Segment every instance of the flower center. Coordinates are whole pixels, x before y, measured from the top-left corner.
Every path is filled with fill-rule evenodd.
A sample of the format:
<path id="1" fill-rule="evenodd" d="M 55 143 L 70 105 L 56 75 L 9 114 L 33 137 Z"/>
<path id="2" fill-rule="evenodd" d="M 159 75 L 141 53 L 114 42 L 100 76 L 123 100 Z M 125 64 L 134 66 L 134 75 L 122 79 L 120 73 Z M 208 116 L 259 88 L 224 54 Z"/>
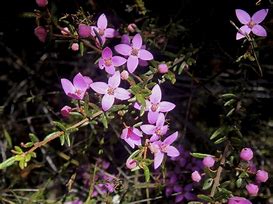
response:
<path id="1" fill-rule="evenodd" d="M 161 136 L 162 134 L 160 129 L 158 129 L 154 132 L 158 135 Z"/>
<path id="2" fill-rule="evenodd" d="M 132 133 L 132 129 L 130 128 L 128 129 L 127 138 L 129 138 L 130 137 Z"/>
<path id="3" fill-rule="evenodd" d="M 157 112 L 156 111 L 158 108 L 159 104 L 158 103 L 156 104 L 152 104 L 151 109 L 153 112 Z"/>
<path id="4" fill-rule="evenodd" d="M 256 23 L 251 20 L 248 24 L 248 27 L 252 29 L 256 24 Z"/>
<path id="5" fill-rule="evenodd" d="M 167 149 L 168 145 L 166 144 L 162 144 L 161 143 L 160 148 L 162 152 L 167 152 Z"/>
<path id="6" fill-rule="evenodd" d="M 104 62 L 106 66 L 111 66 L 112 64 L 112 59 L 110 57 L 109 59 L 105 59 Z"/>
<path id="7" fill-rule="evenodd" d="M 136 56 L 138 56 L 138 51 L 140 50 L 133 48 L 131 52 L 131 55 Z"/>
<path id="8" fill-rule="evenodd" d="M 76 96 L 77 94 L 79 97 L 82 93 L 82 91 L 78 89 L 75 91 Z"/>
<path id="9" fill-rule="evenodd" d="M 110 87 L 109 87 L 107 91 L 108 94 L 110 95 L 114 95 L 114 93 L 115 89 Z"/>
<path id="10" fill-rule="evenodd" d="M 99 29 L 98 35 L 99 34 L 101 36 L 105 35 L 104 34 L 104 29 Z"/>

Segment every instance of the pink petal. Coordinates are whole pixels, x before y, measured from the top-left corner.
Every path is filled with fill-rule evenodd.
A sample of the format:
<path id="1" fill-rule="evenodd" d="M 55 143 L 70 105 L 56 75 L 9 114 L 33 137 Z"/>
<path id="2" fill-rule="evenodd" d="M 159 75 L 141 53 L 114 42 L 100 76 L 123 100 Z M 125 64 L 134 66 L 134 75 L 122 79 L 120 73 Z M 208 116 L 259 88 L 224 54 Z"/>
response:
<path id="1" fill-rule="evenodd" d="M 114 75 L 115 73 L 115 67 L 112 65 L 108 66 L 106 66 L 105 69 L 105 71 L 111 75 Z"/>
<path id="2" fill-rule="evenodd" d="M 97 24 L 98 28 L 102 29 L 106 29 L 107 27 L 107 23 L 108 25 L 107 19 L 105 15 L 106 14 L 101 14 L 99 18 L 98 19 Z"/>
<path id="3" fill-rule="evenodd" d="M 131 41 L 129 35 L 125 34 L 123 36 L 122 34 L 121 41 L 122 44 L 128 44 L 129 46 Z"/>
<path id="4" fill-rule="evenodd" d="M 163 113 L 160 113 L 157 119 L 156 124 L 157 127 L 162 127 L 164 125 L 165 121 L 165 117 Z"/>
<path id="5" fill-rule="evenodd" d="M 119 56 L 115 56 L 112 58 L 112 62 L 115 67 L 118 67 L 126 63 L 127 60 L 124 58 Z"/>
<path id="6" fill-rule="evenodd" d="M 103 82 L 95 82 L 91 84 L 90 83 L 90 87 L 96 92 L 100 94 L 106 94 L 107 92 L 108 86 L 109 85 Z"/>
<path id="7" fill-rule="evenodd" d="M 160 88 L 158 84 L 157 84 L 153 87 L 152 92 L 149 98 L 150 98 L 150 102 L 154 104 L 158 104 L 161 100 L 162 96 L 162 93 Z"/>
<path id="8" fill-rule="evenodd" d="M 137 67 L 139 62 L 137 57 L 135 56 L 131 56 L 133 55 L 129 56 L 128 60 L 127 61 L 127 67 L 129 72 L 132 73 L 134 72 Z"/>
<path id="9" fill-rule="evenodd" d="M 265 29 L 260 25 L 255 25 L 252 29 L 252 31 L 255 35 L 264 37 L 267 36 L 267 33 Z"/>
<path id="10" fill-rule="evenodd" d="M 110 77 L 109 77 L 108 81 L 108 85 L 112 88 L 117 88 L 120 84 L 120 72 L 118 71 L 116 71 L 114 75 Z"/>
<path id="11" fill-rule="evenodd" d="M 62 78 L 61 81 L 62 87 L 64 91 L 66 94 L 67 95 L 70 93 L 75 93 L 76 90 L 74 86 L 69 80 Z"/>
<path id="12" fill-rule="evenodd" d="M 142 137 L 143 136 L 142 133 L 139 129 L 135 128 L 133 128 L 132 132 L 138 136 L 138 137 Z"/>
<path id="13" fill-rule="evenodd" d="M 94 37 L 96 37 L 96 35 L 94 31 L 95 29 L 97 32 L 98 33 L 99 32 L 97 27 L 96 26 L 92 26 L 90 27 L 91 31 L 91 35 Z"/>
<path id="14" fill-rule="evenodd" d="M 104 69 L 105 67 L 104 59 L 100 58 L 99 61 L 99 67 L 100 69 Z"/>
<path id="15" fill-rule="evenodd" d="M 138 55 L 141 60 L 147 60 L 145 61 L 149 60 L 152 60 L 153 59 L 153 55 L 148 51 L 143 49 L 140 49 L 138 53 L 140 55 Z"/>
<path id="16" fill-rule="evenodd" d="M 84 76 L 85 83 L 88 85 L 88 89 L 89 88 L 91 83 L 93 83 L 93 80 L 89 77 L 88 76 Z"/>
<path id="17" fill-rule="evenodd" d="M 124 128 L 122 131 L 122 133 L 120 137 L 123 139 L 127 138 L 129 128 Z"/>
<path id="18" fill-rule="evenodd" d="M 163 101 L 159 103 L 159 111 L 164 112 L 168 112 L 174 109 L 176 105 L 170 102 Z"/>
<path id="19" fill-rule="evenodd" d="M 107 28 L 104 32 L 105 37 L 108 38 L 114 38 L 116 34 L 116 33 L 115 29 L 111 28 Z"/>
<path id="20" fill-rule="evenodd" d="M 136 101 L 134 104 L 134 108 L 138 110 L 142 109 L 141 108 L 141 104 L 140 106 Z"/>
<path id="21" fill-rule="evenodd" d="M 178 133 L 176 130 L 176 132 L 167 137 L 163 142 L 164 144 L 169 145 L 173 143 L 177 138 L 178 137 Z"/>
<path id="22" fill-rule="evenodd" d="M 237 32 L 236 35 L 236 40 L 241 40 L 239 39 L 245 38 L 245 35 L 243 35 L 239 32 Z"/>
<path id="23" fill-rule="evenodd" d="M 130 97 L 130 92 L 122 88 L 116 88 L 114 94 L 115 98 L 119 99 L 120 100 L 128 100 Z"/>
<path id="24" fill-rule="evenodd" d="M 266 17 L 268 13 L 268 9 L 262 9 L 254 13 L 254 15 L 252 17 L 252 21 L 256 23 L 257 24 L 261 23 L 265 18 Z"/>
<path id="25" fill-rule="evenodd" d="M 135 141 L 130 138 L 124 138 L 124 139 L 127 143 L 128 144 L 132 147 L 130 148 L 133 148 L 134 150 L 135 145 Z"/>
<path id="26" fill-rule="evenodd" d="M 154 134 L 155 130 L 155 126 L 153 125 L 141 125 L 140 128 L 145 134 L 150 135 Z"/>
<path id="27" fill-rule="evenodd" d="M 117 45 L 114 47 L 116 51 L 120 54 L 125 56 L 129 56 L 131 52 L 132 49 L 129 45 L 125 44 L 120 44 L 118 45 Z"/>
<path id="28" fill-rule="evenodd" d="M 85 81 L 85 78 L 81 75 L 83 74 L 79 73 L 73 78 L 73 84 L 75 87 L 75 88 L 80 90 L 84 92 L 85 92 L 88 87 L 88 85 Z"/>
<path id="29" fill-rule="evenodd" d="M 113 95 L 105 94 L 102 99 L 102 109 L 105 111 L 109 110 L 113 105 L 114 103 L 114 97 Z"/>
<path id="30" fill-rule="evenodd" d="M 132 47 L 138 49 L 140 49 L 142 45 L 142 38 L 140 34 L 137 34 L 133 37 L 132 42 Z"/>
<path id="31" fill-rule="evenodd" d="M 168 125 L 165 125 L 160 128 L 161 135 L 165 135 L 168 130 Z"/>
<path id="32" fill-rule="evenodd" d="M 176 157 L 180 155 L 179 151 L 174 147 L 172 146 L 168 146 L 166 152 L 168 156 L 172 157 Z"/>
<path id="33" fill-rule="evenodd" d="M 248 24 L 251 20 L 251 18 L 249 14 L 243 10 L 239 9 L 237 9 L 235 10 L 236 14 L 236 15 L 239 21 L 243 24 Z"/>
<path id="34" fill-rule="evenodd" d="M 250 33 L 251 31 L 251 29 L 246 25 L 245 25 L 240 28 L 240 32 L 237 32 L 236 36 L 236 40 L 238 40 L 245 37 L 245 35 Z"/>
<path id="35" fill-rule="evenodd" d="M 148 66 L 148 62 L 143 60 L 139 59 L 139 66 L 144 67 Z"/>
<path id="36" fill-rule="evenodd" d="M 103 59 L 107 59 L 112 58 L 112 50 L 108 47 L 107 47 L 103 49 L 102 53 L 102 57 Z"/>
<path id="37" fill-rule="evenodd" d="M 152 124 L 156 123 L 157 120 L 159 115 L 159 112 L 157 112 L 149 111 L 148 114 L 148 121 L 151 125 Z"/>
<path id="38" fill-rule="evenodd" d="M 160 166 L 162 162 L 164 157 L 164 153 L 160 152 L 156 152 L 158 153 L 155 153 L 154 158 L 154 169 L 156 169 Z"/>
<path id="39" fill-rule="evenodd" d="M 151 138 L 149 140 L 150 142 L 154 142 L 160 139 L 160 136 L 156 134 L 153 134 Z"/>

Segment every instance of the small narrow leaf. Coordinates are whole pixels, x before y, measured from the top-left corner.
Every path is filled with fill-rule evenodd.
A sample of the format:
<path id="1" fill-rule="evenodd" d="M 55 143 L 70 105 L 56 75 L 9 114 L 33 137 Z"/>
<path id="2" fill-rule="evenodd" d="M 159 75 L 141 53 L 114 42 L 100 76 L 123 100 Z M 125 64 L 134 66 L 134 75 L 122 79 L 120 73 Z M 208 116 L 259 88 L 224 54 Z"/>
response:
<path id="1" fill-rule="evenodd" d="M 201 153 L 190 153 L 190 155 L 196 158 L 203 158 L 207 156 L 211 156 L 212 155 Z"/>
<path id="2" fill-rule="evenodd" d="M 213 133 L 210 137 L 210 140 L 212 140 L 219 136 L 225 129 L 225 127 L 221 127 L 219 128 L 215 131 Z"/>
<path id="3" fill-rule="evenodd" d="M 202 188 L 204 190 L 208 190 L 212 185 L 214 180 L 211 178 L 209 178 L 205 180 Z"/>
<path id="4" fill-rule="evenodd" d="M 11 157 L 1 163 L 0 164 L 0 169 L 4 169 L 8 167 L 9 166 L 13 165 L 16 160 L 16 156 L 12 156 L 14 157 Z"/>

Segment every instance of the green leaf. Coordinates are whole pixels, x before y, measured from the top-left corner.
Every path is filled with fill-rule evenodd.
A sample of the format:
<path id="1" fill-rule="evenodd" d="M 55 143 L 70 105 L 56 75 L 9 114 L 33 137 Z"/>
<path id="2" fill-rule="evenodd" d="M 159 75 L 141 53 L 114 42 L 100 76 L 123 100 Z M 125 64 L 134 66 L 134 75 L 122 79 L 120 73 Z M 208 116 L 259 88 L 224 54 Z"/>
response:
<path id="1" fill-rule="evenodd" d="M 22 170 L 23 169 L 27 166 L 27 163 L 23 157 L 19 162 L 19 166 Z"/>
<path id="2" fill-rule="evenodd" d="M 237 188 L 240 188 L 242 184 L 243 180 L 242 178 L 239 178 L 236 180 L 236 184 Z"/>
<path id="3" fill-rule="evenodd" d="M 235 94 L 229 93 L 225 93 L 227 94 L 223 94 L 219 97 L 228 98 L 234 98 L 237 96 Z"/>
<path id="4" fill-rule="evenodd" d="M 63 146 L 65 142 L 65 135 L 64 134 L 60 136 L 60 140 L 61 146 Z"/>
<path id="5" fill-rule="evenodd" d="M 212 155 L 201 153 L 190 153 L 190 155 L 196 158 L 203 158 L 207 156 L 211 156 Z"/>
<path id="6" fill-rule="evenodd" d="M 84 54 L 85 47 L 84 46 L 83 42 L 81 42 L 79 43 L 80 47 L 80 55 L 83 56 Z"/>
<path id="7" fill-rule="evenodd" d="M 68 146 L 71 146 L 70 135 L 71 134 L 64 134 L 65 141 L 66 141 Z"/>
<path id="8" fill-rule="evenodd" d="M 29 133 L 29 137 L 32 142 L 34 143 L 39 142 L 39 141 L 38 137 L 34 134 L 33 133 Z"/>
<path id="9" fill-rule="evenodd" d="M 214 178 L 209 178 L 205 180 L 202 188 L 204 190 L 208 190 L 212 185 L 214 180 L 212 179 Z"/>
<path id="10" fill-rule="evenodd" d="M 20 148 L 22 147 L 16 146 L 14 148 L 17 153 L 19 154 L 23 153 L 23 150 Z"/>
<path id="11" fill-rule="evenodd" d="M 221 138 L 220 138 L 213 143 L 215 144 L 219 144 L 227 140 L 227 137 L 225 136 Z"/>
<path id="12" fill-rule="evenodd" d="M 11 157 L 1 163 L 0 164 L 0 169 L 4 169 L 8 167 L 9 166 L 13 165 L 16 160 L 16 156 L 12 156 L 14 157 Z"/>
<path id="13" fill-rule="evenodd" d="M 51 133 L 46 136 L 45 136 L 44 140 L 45 140 L 51 137 L 57 133 L 58 132 L 53 132 Z"/>
<path id="14" fill-rule="evenodd" d="M 203 200 L 207 202 L 213 202 L 213 199 L 210 197 L 206 195 L 202 194 L 198 194 L 197 196 L 198 198 Z"/>
<path id="15" fill-rule="evenodd" d="M 149 166 L 143 165 L 143 168 L 145 177 L 145 181 L 148 182 L 150 181 L 150 171 L 148 167 Z"/>
<path id="16" fill-rule="evenodd" d="M 61 123 L 57 121 L 53 121 L 54 125 L 56 126 L 63 131 L 66 131 L 66 127 Z"/>
<path id="17" fill-rule="evenodd" d="M 231 99 L 223 104 L 225 105 L 223 106 L 229 106 L 233 104 L 233 103 L 237 101 L 233 99 Z"/>
<path id="18" fill-rule="evenodd" d="M 101 117 L 101 121 L 103 125 L 107 130 L 108 128 L 108 122 L 106 117 L 105 114 L 102 114 Z"/>
<path id="19" fill-rule="evenodd" d="M 33 146 L 33 142 L 27 142 L 24 146 L 27 148 L 29 148 Z"/>
<path id="20" fill-rule="evenodd" d="M 5 127 L 3 127 L 3 133 L 7 142 L 7 146 L 8 148 L 12 148 L 12 140 L 9 133 L 7 131 Z"/>
<path id="21" fill-rule="evenodd" d="M 68 134 L 75 132 L 79 130 L 78 128 L 68 128 L 66 131 L 67 135 Z"/>
<path id="22" fill-rule="evenodd" d="M 176 78 L 174 73 L 170 71 L 167 71 L 169 72 L 165 74 L 164 77 L 170 81 L 171 81 L 172 85 L 173 84 L 176 82 Z"/>
<path id="23" fill-rule="evenodd" d="M 219 128 L 215 131 L 213 133 L 210 137 L 210 140 L 212 140 L 219 136 L 225 129 L 225 127 L 221 127 Z"/>
<path id="24" fill-rule="evenodd" d="M 226 117 L 229 117 L 235 110 L 235 108 L 232 108 L 226 115 Z"/>

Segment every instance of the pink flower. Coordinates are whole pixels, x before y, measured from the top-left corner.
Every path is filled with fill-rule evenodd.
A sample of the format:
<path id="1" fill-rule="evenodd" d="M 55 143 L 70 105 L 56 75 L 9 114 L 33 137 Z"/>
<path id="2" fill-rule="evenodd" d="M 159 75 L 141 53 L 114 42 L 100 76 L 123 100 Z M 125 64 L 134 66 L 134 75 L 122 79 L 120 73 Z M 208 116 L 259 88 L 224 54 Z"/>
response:
<path id="1" fill-rule="evenodd" d="M 134 32 L 136 31 L 137 27 L 137 25 L 133 23 L 132 23 L 128 25 L 127 28 L 128 31 L 133 33 Z"/>
<path id="2" fill-rule="evenodd" d="M 42 42 L 44 43 L 46 41 L 47 33 L 46 29 L 42 26 L 39 26 L 35 28 L 34 33 L 37 38 Z"/>
<path id="3" fill-rule="evenodd" d="M 91 32 L 90 28 L 91 28 L 90 26 L 83 24 L 79 24 L 78 29 L 79 36 L 82 38 L 87 38 L 91 36 Z"/>
<path id="4" fill-rule="evenodd" d="M 137 165 L 137 161 L 133 159 L 129 158 L 128 158 L 126 162 L 126 167 L 129 169 L 134 169 Z"/>
<path id="5" fill-rule="evenodd" d="M 238 19 L 243 25 L 240 29 L 240 32 L 237 32 L 236 36 L 236 40 L 238 40 L 243 38 L 247 35 L 245 34 L 250 34 L 252 31 L 255 35 L 264 37 L 267 36 L 267 33 L 265 29 L 260 25 L 258 24 L 260 23 L 264 20 L 268 12 L 268 9 L 262 9 L 258 11 L 251 17 L 250 16 L 246 11 L 240 9 L 236 9 L 235 11 Z"/>
<path id="6" fill-rule="evenodd" d="M 203 160 L 202 162 L 204 166 L 210 168 L 214 166 L 215 162 L 214 158 L 210 156 L 206 156 Z"/>
<path id="7" fill-rule="evenodd" d="M 126 63 L 126 59 L 122 57 L 118 56 L 113 56 L 111 49 L 108 47 L 106 47 L 102 52 L 102 56 L 99 60 L 99 68 L 102 69 L 106 68 L 105 69 L 106 72 L 112 75 L 115 74 L 115 67 L 118 67 Z"/>
<path id="8" fill-rule="evenodd" d="M 245 198 L 241 197 L 234 196 L 234 197 L 229 198 L 228 203 L 229 204 L 252 204 L 252 202 L 251 202 Z"/>
<path id="9" fill-rule="evenodd" d="M 79 49 L 79 44 L 78 43 L 74 43 L 71 45 L 71 49 L 74 51 L 78 51 Z"/>
<path id="10" fill-rule="evenodd" d="M 107 28 L 108 22 L 107 18 L 106 18 L 105 14 L 101 14 L 98 19 L 97 24 L 97 26 L 91 26 L 91 35 L 94 37 L 96 37 L 96 33 L 98 34 L 102 41 L 102 46 L 105 42 L 107 37 L 108 38 L 112 38 L 115 37 L 116 33 L 115 29 L 111 28 Z"/>
<path id="11" fill-rule="evenodd" d="M 247 184 L 246 186 L 247 192 L 248 190 L 249 195 L 254 196 L 256 196 L 258 194 L 259 188 L 257 185 L 250 183 L 251 184 Z"/>
<path id="12" fill-rule="evenodd" d="M 191 177 L 194 182 L 199 182 L 201 180 L 201 176 L 199 172 L 198 171 L 194 171 L 193 173 L 192 171 Z"/>
<path id="13" fill-rule="evenodd" d="M 163 142 L 161 141 L 156 141 L 150 144 L 150 149 L 151 151 L 154 155 L 154 169 L 156 169 L 159 167 L 163 160 L 165 152 L 168 156 L 172 157 L 176 157 L 180 155 L 179 151 L 173 146 L 171 144 L 177 139 L 178 133 L 179 132 L 176 132 L 166 138 Z"/>
<path id="14" fill-rule="evenodd" d="M 122 139 L 124 140 L 133 148 L 136 146 L 134 145 L 140 146 L 141 144 L 141 142 L 142 132 L 136 128 L 132 127 L 127 127 L 123 129 L 121 136 Z"/>
<path id="15" fill-rule="evenodd" d="M 124 69 L 121 73 L 121 79 L 123 80 L 127 80 L 129 77 L 129 73 L 125 70 Z"/>
<path id="16" fill-rule="evenodd" d="M 48 0 L 36 0 L 37 5 L 40 7 L 44 7 L 48 4 Z"/>
<path id="17" fill-rule="evenodd" d="M 70 113 L 72 110 L 73 109 L 69 106 L 64 106 L 61 110 L 61 115 L 64 117 L 68 117 Z"/>
<path id="18" fill-rule="evenodd" d="M 259 182 L 266 182 L 268 179 L 268 172 L 263 170 L 258 170 L 256 174 L 256 181 Z"/>
<path id="19" fill-rule="evenodd" d="M 158 69 L 159 73 L 163 74 L 168 72 L 168 68 L 167 64 L 161 63 L 163 64 L 159 64 L 158 67 Z"/>
<path id="20" fill-rule="evenodd" d="M 144 133 L 148 135 L 152 135 L 152 137 L 150 139 L 151 142 L 155 141 L 159 139 L 164 135 L 165 135 L 168 129 L 168 125 L 164 125 L 165 121 L 165 117 L 163 113 L 160 113 L 157 120 L 155 125 L 148 124 L 142 125 L 141 124 L 140 128 Z"/>
<path id="21" fill-rule="evenodd" d="M 74 99 L 82 100 L 84 96 L 86 91 L 89 87 L 92 82 L 92 81 L 89 77 L 85 77 L 80 73 L 78 73 L 73 79 L 73 83 L 67 79 L 63 78 L 61 79 L 61 83 L 66 95 Z"/>
<path id="22" fill-rule="evenodd" d="M 119 99 L 120 100 L 128 100 L 130 97 L 130 92 L 122 88 L 117 87 L 120 85 L 120 75 L 119 71 L 116 71 L 115 74 L 108 79 L 108 84 L 104 82 L 95 82 L 90 85 L 91 88 L 96 92 L 104 95 L 102 99 L 102 109 L 105 111 L 109 110 L 112 106 L 114 103 L 115 98 Z"/>
<path id="23" fill-rule="evenodd" d="M 127 56 L 129 56 L 127 60 L 127 67 L 129 72 L 132 73 L 134 72 L 137 67 L 139 63 L 139 59 L 147 61 L 147 60 L 151 60 L 153 59 L 153 55 L 148 51 L 144 49 L 142 49 L 142 38 L 140 34 L 137 34 L 133 37 L 132 41 L 132 45 L 131 46 L 127 44 L 120 44 L 115 46 L 115 50 L 122 55 Z"/>
<path id="24" fill-rule="evenodd" d="M 69 35 L 70 33 L 69 29 L 67 28 L 69 27 L 63 27 L 65 28 L 61 28 L 61 33 L 64 35 Z"/>
<path id="25" fill-rule="evenodd" d="M 249 148 L 243 148 L 240 153 L 240 158 L 245 161 L 250 161 L 253 157 L 253 151 Z"/>

